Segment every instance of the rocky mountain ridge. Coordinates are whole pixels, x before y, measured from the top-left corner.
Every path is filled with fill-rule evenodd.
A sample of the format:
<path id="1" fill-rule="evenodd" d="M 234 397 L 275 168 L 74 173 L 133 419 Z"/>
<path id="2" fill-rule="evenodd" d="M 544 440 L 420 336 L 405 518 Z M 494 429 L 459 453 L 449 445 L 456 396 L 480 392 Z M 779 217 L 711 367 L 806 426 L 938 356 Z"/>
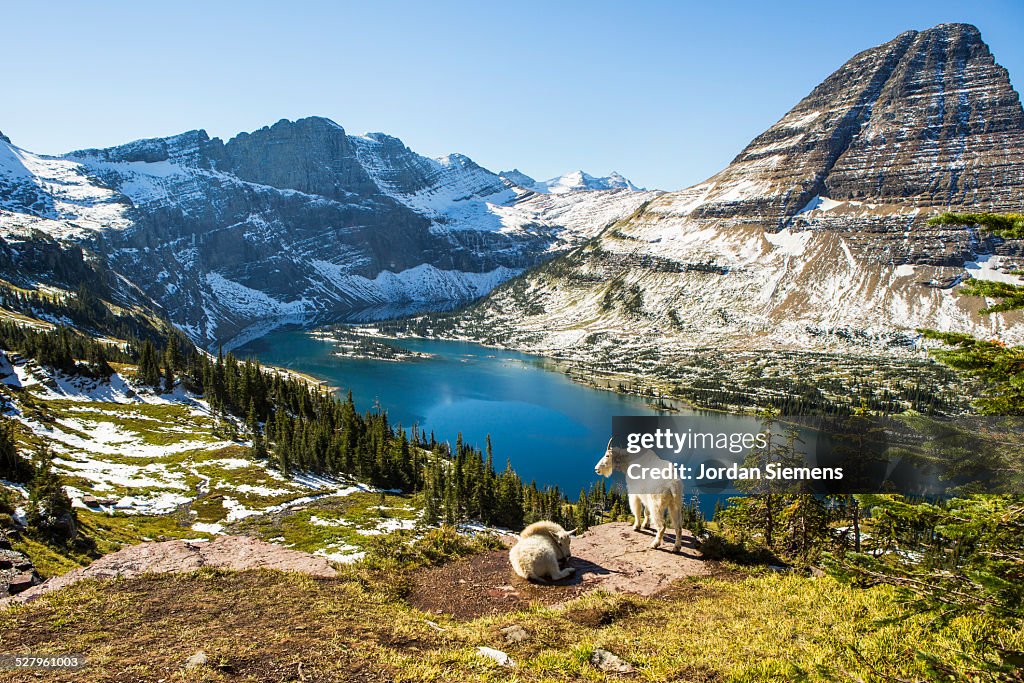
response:
<path id="1" fill-rule="evenodd" d="M 603 226 L 626 215 L 655 194 L 623 188 L 544 195 L 511 184 L 460 154 L 432 160 L 412 152 L 399 139 L 379 133 L 354 137 L 328 118 L 315 117 L 279 123 L 223 141 L 200 130 L 103 149 L 85 149 L 59 157 L 37 155 L 0 140 L 0 236 L 13 245 L 40 234 L 85 246 L 127 281 L 134 283 L 195 340 L 207 346 L 241 340 L 281 321 L 324 319 L 373 306 L 404 306 L 414 309 L 475 299 L 519 272 L 595 234 Z"/>
<path id="2" fill-rule="evenodd" d="M 747 147 L 725 169 L 698 185 L 653 199 L 633 216 L 603 230 L 596 239 L 498 289 L 457 324 L 456 334 L 581 359 L 613 359 L 639 354 L 669 367 L 677 354 L 703 347 L 745 350 L 782 348 L 891 354 L 917 347 L 919 327 L 956 330 L 1013 343 L 1024 342 L 1024 326 L 1019 313 L 980 315 L 984 300 L 956 295 L 956 284 L 971 277 L 1023 284 L 1024 250 L 1020 240 L 1002 240 L 965 227 L 928 225 L 927 219 L 943 211 L 1020 211 L 1024 198 L 1024 113 L 1005 69 L 997 64 L 975 26 L 947 23 L 925 31 L 910 31 L 853 57 Z"/>
<path id="3" fill-rule="evenodd" d="M 606 177 L 595 177 L 581 170 L 571 171 L 546 181 L 537 181 L 515 168 L 511 171 L 505 171 L 500 173 L 501 178 L 513 185 L 536 192 L 545 194 L 549 193 L 554 194 L 599 190 L 616 190 L 627 189 L 633 191 L 645 190 L 636 186 L 629 180 L 617 172 L 613 172 Z"/>

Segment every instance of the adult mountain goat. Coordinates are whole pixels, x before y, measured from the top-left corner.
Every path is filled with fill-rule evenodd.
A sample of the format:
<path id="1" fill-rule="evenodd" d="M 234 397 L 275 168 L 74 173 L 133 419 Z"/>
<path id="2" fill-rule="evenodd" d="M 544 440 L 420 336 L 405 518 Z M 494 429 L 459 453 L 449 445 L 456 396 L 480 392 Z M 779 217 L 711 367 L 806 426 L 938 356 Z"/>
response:
<path id="1" fill-rule="evenodd" d="M 555 581 L 566 578 L 576 571 L 571 567 L 561 568 L 560 563 L 571 558 L 570 545 L 571 533 L 555 523 L 546 521 L 532 524 L 521 533 L 519 541 L 511 549 L 509 555 L 510 562 L 516 574 L 525 579 L 543 580 L 548 579 Z"/>
<path id="2" fill-rule="evenodd" d="M 678 478 L 662 479 L 646 479 L 640 482 L 627 475 L 631 465 L 636 464 L 640 466 L 640 471 L 664 470 L 672 464 L 660 458 L 652 450 L 646 450 L 638 454 L 630 454 L 625 449 L 613 446 L 610 438 L 604 455 L 595 467 L 595 473 L 609 478 L 615 470 L 626 474 L 627 490 L 629 496 L 630 506 L 635 518 L 634 529 L 639 530 L 641 524 L 639 514 L 641 507 L 646 509 L 644 524 L 650 519 L 655 524 L 656 536 L 650 548 L 659 548 L 665 533 L 665 510 L 669 511 L 675 530 L 675 542 L 672 551 L 679 551 L 682 543 L 682 518 L 683 488 L 682 483 Z"/>

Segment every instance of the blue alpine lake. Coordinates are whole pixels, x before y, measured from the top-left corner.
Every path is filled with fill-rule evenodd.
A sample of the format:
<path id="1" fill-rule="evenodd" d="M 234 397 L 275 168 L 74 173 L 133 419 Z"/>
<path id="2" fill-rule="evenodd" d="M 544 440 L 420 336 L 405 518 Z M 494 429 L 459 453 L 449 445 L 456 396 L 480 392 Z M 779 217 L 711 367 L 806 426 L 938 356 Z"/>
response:
<path id="1" fill-rule="evenodd" d="M 401 361 L 339 357 L 335 342 L 313 336 L 299 328 L 280 328 L 235 350 L 239 358 L 253 357 L 265 363 L 292 369 L 315 377 L 336 388 L 342 396 L 350 390 L 360 411 L 378 407 L 387 412 L 391 423 L 433 431 L 438 440 L 453 443 L 461 431 L 464 442 L 483 448 L 487 435 L 491 436 L 496 468 L 503 468 L 507 458 L 525 481 L 535 480 L 540 486 L 556 484 L 574 498 L 580 489 L 598 481 L 594 466 L 603 453 L 612 430 L 612 415 L 662 415 L 641 398 L 595 389 L 573 382 L 544 357 L 491 348 L 467 342 L 415 339 L 385 340 L 390 344 L 431 356 Z M 695 427 L 718 431 L 740 429 L 758 431 L 754 417 L 681 409 L 673 414 L 692 417 Z"/>

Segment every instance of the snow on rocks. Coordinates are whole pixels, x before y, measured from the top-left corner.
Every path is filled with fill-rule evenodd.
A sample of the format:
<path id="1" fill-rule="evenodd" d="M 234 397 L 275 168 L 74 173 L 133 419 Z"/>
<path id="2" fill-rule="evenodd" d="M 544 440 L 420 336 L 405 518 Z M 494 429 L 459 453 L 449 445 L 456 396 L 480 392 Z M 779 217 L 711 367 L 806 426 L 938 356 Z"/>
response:
<path id="1" fill-rule="evenodd" d="M 966 273 L 971 277 L 976 279 L 1006 283 L 1016 285 L 1024 285 L 1024 278 L 1006 271 L 1015 268 L 1008 268 L 1007 263 L 1011 261 L 1005 257 L 994 255 L 978 255 L 975 260 L 966 262 L 964 266 Z"/>

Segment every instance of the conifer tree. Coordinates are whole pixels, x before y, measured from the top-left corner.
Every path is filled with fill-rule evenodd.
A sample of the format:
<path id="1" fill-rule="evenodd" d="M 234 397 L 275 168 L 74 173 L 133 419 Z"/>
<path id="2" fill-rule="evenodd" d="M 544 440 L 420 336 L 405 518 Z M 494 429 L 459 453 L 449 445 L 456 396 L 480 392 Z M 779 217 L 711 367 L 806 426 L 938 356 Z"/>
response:
<path id="1" fill-rule="evenodd" d="M 77 519 L 70 500 L 60 484 L 59 478 L 52 470 L 50 453 L 43 448 L 37 453 L 35 470 L 29 489 L 29 501 L 26 513 L 26 519 L 29 526 L 61 540 L 69 540 L 77 535 Z"/>
<path id="2" fill-rule="evenodd" d="M 30 481 L 33 475 L 33 469 L 31 463 L 19 454 L 16 445 L 14 435 L 14 423 L 12 419 L 5 416 L 0 416 L 0 478 L 15 482 L 24 483 Z"/>
<path id="3" fill-rule="evenodd" d="M 139 354 L 138 367 L 138 376 L 140 381 L 147 386 L 155 387 L 159 387 L 160 383 L 160 369 L 155 349 L 151 341 L 144 341 Z"/>

